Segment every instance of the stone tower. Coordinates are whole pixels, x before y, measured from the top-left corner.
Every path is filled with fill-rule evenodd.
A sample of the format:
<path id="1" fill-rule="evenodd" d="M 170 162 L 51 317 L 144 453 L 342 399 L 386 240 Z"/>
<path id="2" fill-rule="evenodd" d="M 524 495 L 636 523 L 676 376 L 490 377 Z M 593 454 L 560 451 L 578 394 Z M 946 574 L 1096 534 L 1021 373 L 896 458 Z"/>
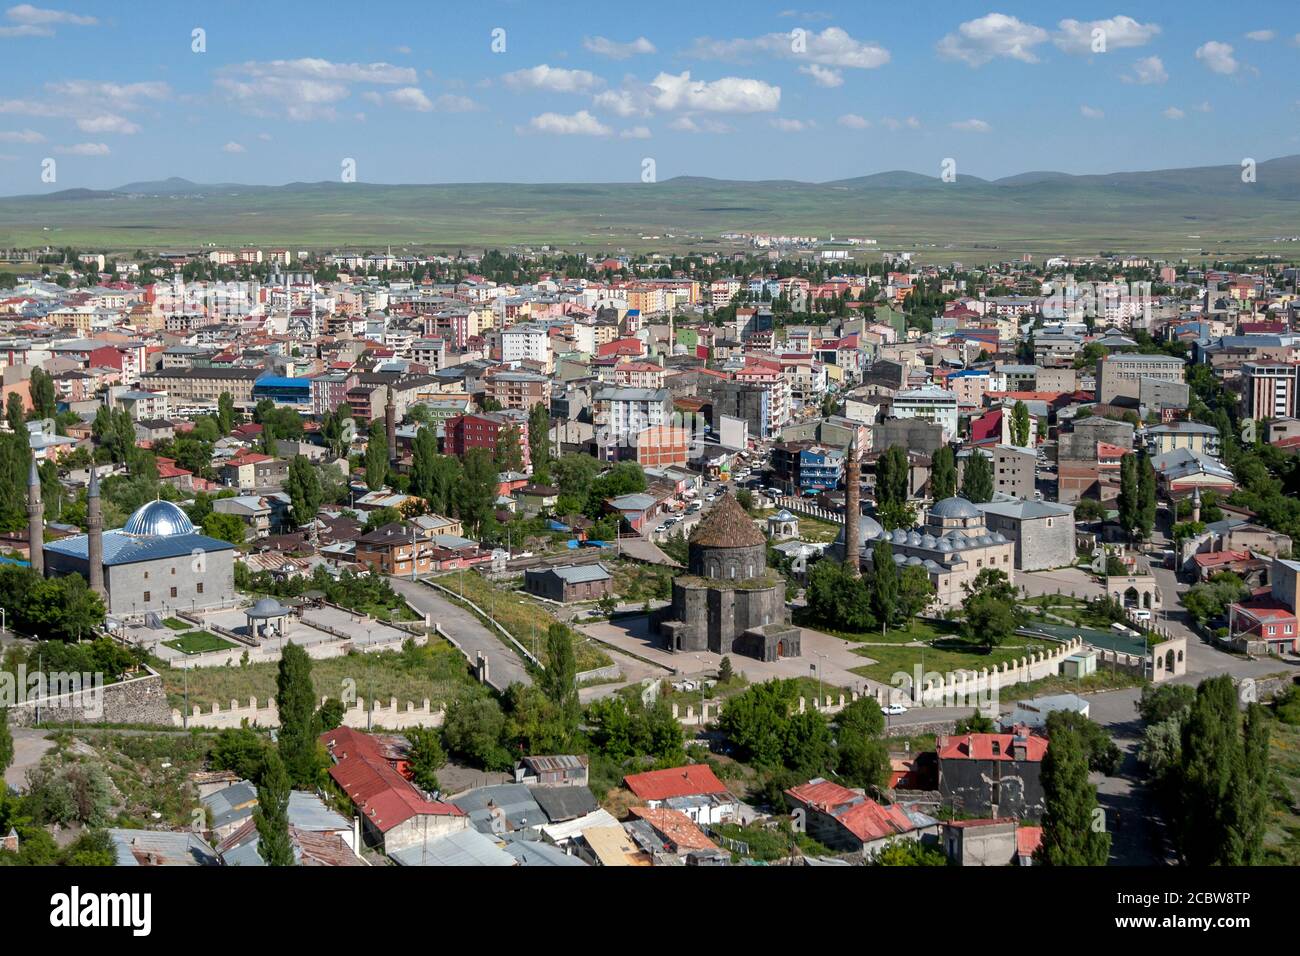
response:
<path id="1" fill-rule="evenodd" d="M 397 457 L 396 426 L 396 412 L 393 389 L 390 384 L 387 388 L 387 399 L 385 409 L 385 423 L 388 457 L 389 461 L 396 461 Z"/>
<path id="2" fill-rule="evenodd" d="M 860 454 L 857 428 L 850 442 L 845 473 L 845 501 L 844 536 L 845 546 L 844 557 L 849 567 L 850 573 L 855 577 L 860 576 L 859 530 L 860 502 Z"/>
<path id="3" fill-rule="evenodd" d="M 43 539 L 44 525 L 40 478 L 34 456 L 30 465 L 28 488 L 28 522 L 30 565 L 39 575 L 44 575 L 44 560 Z"/>
<path id="4" fill-rule="evenodd" d="M 106 596 L 103 572 L 103 524 L 101 507 L 100 492 L 96 469 L 92 464 L 87 501 L 87 526 L 88 530 L 87 545 L 88 571 L 90 588 L 102 597 Z"/>

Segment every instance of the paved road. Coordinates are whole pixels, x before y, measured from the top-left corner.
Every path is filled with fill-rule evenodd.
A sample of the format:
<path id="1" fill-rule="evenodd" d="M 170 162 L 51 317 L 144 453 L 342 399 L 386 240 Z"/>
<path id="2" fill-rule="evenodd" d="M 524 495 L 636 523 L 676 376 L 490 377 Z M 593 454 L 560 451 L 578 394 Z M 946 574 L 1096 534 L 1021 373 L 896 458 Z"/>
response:
<path id="1" fill-rule="evenodd" d="M 437 623 L 457 641 L 472 665 L 480 651 L 487 657 L 489 669 L 489 683 L 501 690 L 515 682 L 531 686 L 532 680 L 521 660 L 499 635 L 495 635 L 470 611 L 460 607 L 445 598 L 430 586 L 405 579 L 388 577 L 389 584 L 418 611 L 429 615 L 432 622 Z"/>
<path id="2" fill-rule="evenodd" d="M 24 788 L 26 784 L 26 773 L 28 769 L 37 765 L 42 757 L 54 747 L 53 742 L 46 739 L 52 732 L 48 730 L 38 730 L 27 728 L 12 727 L 10 730 L 14 745 L 14 760 L 4 774 L 4 783 L 15 788 Z"/>

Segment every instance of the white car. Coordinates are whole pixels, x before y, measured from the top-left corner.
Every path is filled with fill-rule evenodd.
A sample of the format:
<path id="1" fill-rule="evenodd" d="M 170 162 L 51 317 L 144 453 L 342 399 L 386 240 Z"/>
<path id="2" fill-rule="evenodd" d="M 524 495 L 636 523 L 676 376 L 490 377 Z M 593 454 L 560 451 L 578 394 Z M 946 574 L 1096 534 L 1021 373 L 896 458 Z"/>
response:
<path id="1" fill-rule="evenodd" d="M 900 703 L 895 703 L 882 708 L 882 713 L 889 716 L 898 716 L 907 713 L 907 708 Z"/>

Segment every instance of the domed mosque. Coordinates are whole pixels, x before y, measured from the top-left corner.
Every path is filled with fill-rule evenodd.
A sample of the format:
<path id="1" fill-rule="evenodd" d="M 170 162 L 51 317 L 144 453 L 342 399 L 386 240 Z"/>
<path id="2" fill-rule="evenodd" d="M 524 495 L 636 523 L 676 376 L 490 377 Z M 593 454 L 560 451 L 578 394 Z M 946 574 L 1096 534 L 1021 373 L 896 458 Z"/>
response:
<path id="1" fill-rule="evenodd" d="M 875 546 L 882 541 L 890 543 L 895 562 L 902 566 L 921 566 L 925 568 L 936 591 L 935 607 L 941 609 L 959 606 L 966 596 L 964 585 L 973 581 L 984 568 L 997 568 L 1014 581 L 1014 543 L 1000 532 L 988 532 L 984 511 L 967 500 L 957 496 L 933 503 L 922 526 L 908 531 L 900 529 L 888 533 L 875 521 L 865 516 L 859 518 L 860 562 L 864 567 L 873 563 Z M 837 543 L 842 554 L 844 535 L 842 530 Z"/>
<path id="2" fill-rule="evenodd" d="M 185 512 L 173 502 L 158 500 L 146 503 L 130 515 L 122 528 L 103 531 L 98 476 L 92 471 L 87 501 L 88 533 L 60 539 L 43 545 L 42 566 L 47 576 L 80 573 L 104 599 L 109 614 L 121 617 L 230 605 L 236 602 L 233 566 L 235 550 L 232 544 L 206 535 L 197 530 Z"/>
<path id="3" fill-rule="evenodd" d="M 659 635 L 665 648 L 672 652 L 738 653 L 765 661 L 800 656 L 800 629 L 789 624 L 784 578 L 766 567 L 766 538 L 733 495 L 727 493 L 705 514 L 688 539 L 688 572 L 674 579 L 672 603 L 651 616 L 651 632 Z"/>

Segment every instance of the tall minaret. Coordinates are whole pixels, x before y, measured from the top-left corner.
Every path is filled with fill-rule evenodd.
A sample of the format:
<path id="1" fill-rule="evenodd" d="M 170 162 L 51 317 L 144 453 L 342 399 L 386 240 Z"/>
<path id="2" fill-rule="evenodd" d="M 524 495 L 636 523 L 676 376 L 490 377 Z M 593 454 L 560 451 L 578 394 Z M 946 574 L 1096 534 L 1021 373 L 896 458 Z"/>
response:
<path id="1" fill-rule="evenodd" d="M 388 456 L 390 462 L 397 460 L 396 421 L 396 413 L 393 388 L 390 384 L 387 388 L 387 400 L 385 408 L 385 422 Z"/>
<path id="2" fill-rule="evenodd" d="M 101 508 L 100 492 L 96 469 L 92 463 L 87 502 L 87 516 L 88 538 L 87 542 L 89 583 L 92 590 L 102 597 L 106 596 L 103 573 L 102 513 Z"/>
<path id="3" fill-rule="evenodd" d="M 845 535 L 845 550 L 844 559 L 848 564 L 850 572 L 854 577 L 860 576 L 860 544 L 859 540 L 860 490 L 860 455 L 858 437 L 858 430 L 856 426 L 849 446 L 845 477 L 846 486 L 844 531 Z"/>
<path id="4" fill-rule="evenodd" d="M 1199 522 L 1200 520 L 1202 501 L 1200 491 L 1200 486 L 1195 486 L 1192 501 L 1192 522 Z"/>
<path id="5" fill-rule="evenodd" d="M 43 509 L 40 478 L 34 456 L 30 465 L 28 488 L 28 521 L 30 564 L 39 576 L 44 574 L 43 535 L 44 530 Z"/>

